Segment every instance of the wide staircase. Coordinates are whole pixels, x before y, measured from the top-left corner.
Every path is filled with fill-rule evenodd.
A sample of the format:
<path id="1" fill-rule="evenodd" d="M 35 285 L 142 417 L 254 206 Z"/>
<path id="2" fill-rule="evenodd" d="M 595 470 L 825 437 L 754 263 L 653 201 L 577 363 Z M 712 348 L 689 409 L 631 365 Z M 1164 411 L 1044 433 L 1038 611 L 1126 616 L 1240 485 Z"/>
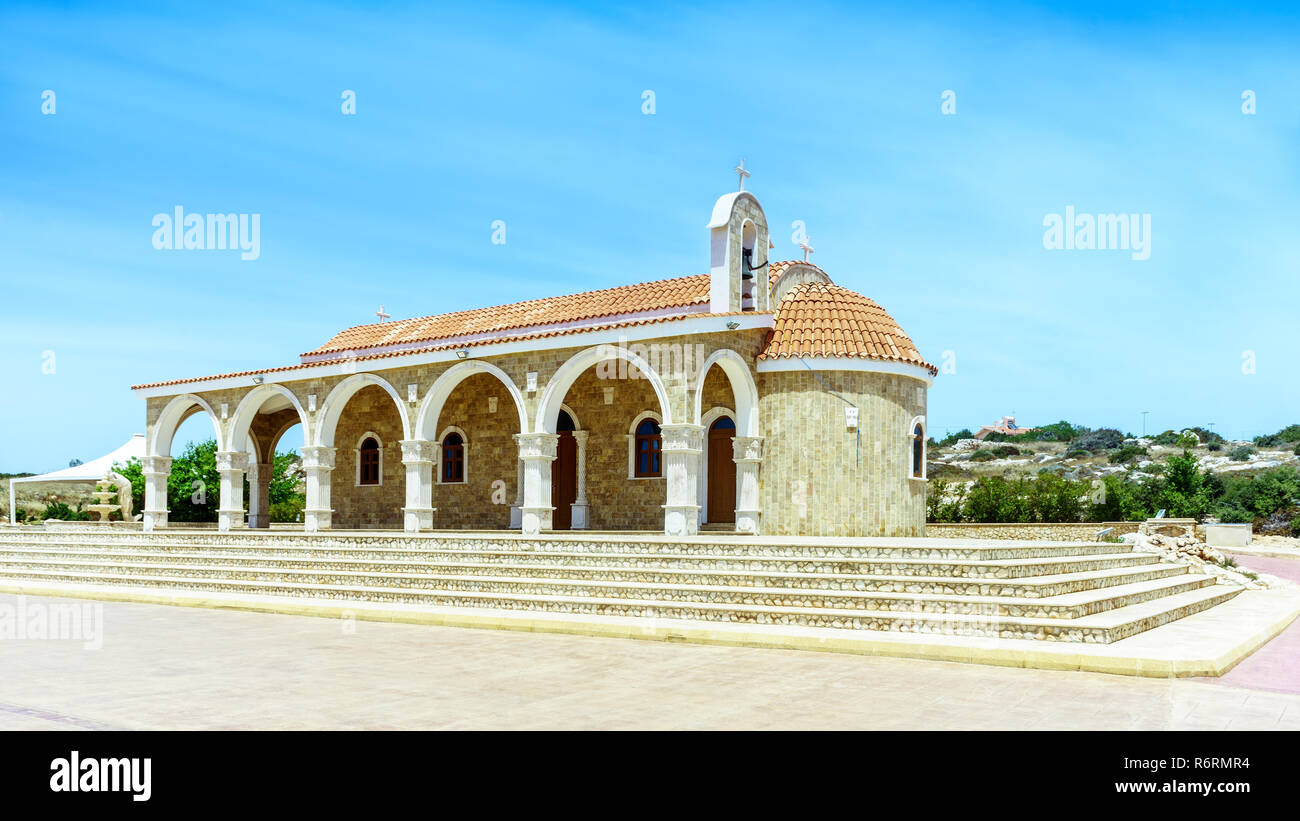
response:
<path id="1" fill-rule="evenodd" d="M 336 605 L 348 602 L 577 614 L 588 616 L 942 634 L 1109 644 L 1232 599 L 1240 588 L 1120 544 L 934 540 L 835 540 L 744 538 L 707 534 L 686 541 L 631 534 L 591 534 L 528 538 L 516 533 L 464 533 L 402 534 L 178 531 L 163 532 L 0 530 L 0 588 L 36 593 L 52 589 L 191 593 L 319 600 Z"/>

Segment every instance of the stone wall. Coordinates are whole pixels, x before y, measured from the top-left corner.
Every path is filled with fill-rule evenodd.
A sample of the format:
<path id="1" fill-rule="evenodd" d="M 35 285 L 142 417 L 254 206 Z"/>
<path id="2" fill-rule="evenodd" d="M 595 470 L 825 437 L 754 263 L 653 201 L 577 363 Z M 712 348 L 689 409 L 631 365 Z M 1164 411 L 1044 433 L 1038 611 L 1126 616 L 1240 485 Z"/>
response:
<path id="1" fill-rule="evenodd" d="M 433 505 L 437 510 L 433 519 L 434 528 L 496 529 L 509 527 L 510 507 L 514 502 L 517 485 L 518 446 L 512 436 L 519 433 L 519 422 L 513 399 L 503 384 L 491 374 L 475 374 L 462 381 L 449 396 L 435 428 L 439 438 L 450 425 L 463 430 L 467 441 L 465 483 L 441 483 L 439 464 L 434 468 Z M 441 459 L 441 440 L 436 451 Z"/>
<path id="2" fill-rule="evenodd" d="M 946 538 L 1011 539 L 1061 541 L 1096 541 L 1098 531 L 1108 528 L 1114 528 L 1108 536 L 1113 537 L 1138 531 L 1139 522 L 1094 522 L 1090 523 L 930 523 L 926 525 L 926 535 L 931 537 Z"/>
<path id="3" fill-rule="evenodd" d="M 368 386 L 357 392 L 345 406 L 336 431 L 335 444 L 337 448 L 335 468 L 331 476 L 332 498 L 334 512 L 333 526 L 340 528 L 401 528 L 405 489 L 405 470 L 401 460 L 402 428 L 396 405 L 389 394 L 377 386 Z M 358 448 L 361 439 L 368 431 L 377 434 L 382 442 L 381 485 L 357 485 Z"/>
<path id="4" fill-rule="evenodd" d="M 765 437 L 761 488 L 763 533 L 835 536 L 924 536 L 926 482 L 910 478 L 911 441 L 908 428 L 913 417 L 925 414 L 925 386 L 921 381 L 903 376 L 855 371 L 818 371 L 826 386 L 807 370 L 759 373 L 759 389 Z M 830 390 L 858 405 L 860 439 L 846 426 L 845 403 Z"/>

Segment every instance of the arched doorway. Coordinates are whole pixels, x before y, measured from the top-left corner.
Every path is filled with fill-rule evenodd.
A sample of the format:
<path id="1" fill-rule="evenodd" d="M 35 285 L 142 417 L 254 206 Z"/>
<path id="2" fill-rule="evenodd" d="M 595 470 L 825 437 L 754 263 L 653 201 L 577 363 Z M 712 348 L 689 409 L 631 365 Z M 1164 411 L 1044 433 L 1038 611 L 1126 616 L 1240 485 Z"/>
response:
<path id="1" fill-rule="evenodd" d="M 734 523 L 736 502 L 736 467 L 733 454 L 733 439 L 737 433 L 734 420 L 726 416 L 721 416 L 713 422 L 708 431 L 707 452 L 707 522 L 712 523 Z"/>
<path id="2" fill-rule="evenodd" d="M 558 436 L 556 458 L 552 463 L 552 505 L 554 509 L 552 517 L 552 529 L 557 530 L 572 530 L 572 505 L 577 500 L 578 482 L 577 471 L 578 453 L 577 442 L 574 436 L 576 428 L 574 421 L 567 411 L 561 410 L 557 423 L 557 432 Z"/>

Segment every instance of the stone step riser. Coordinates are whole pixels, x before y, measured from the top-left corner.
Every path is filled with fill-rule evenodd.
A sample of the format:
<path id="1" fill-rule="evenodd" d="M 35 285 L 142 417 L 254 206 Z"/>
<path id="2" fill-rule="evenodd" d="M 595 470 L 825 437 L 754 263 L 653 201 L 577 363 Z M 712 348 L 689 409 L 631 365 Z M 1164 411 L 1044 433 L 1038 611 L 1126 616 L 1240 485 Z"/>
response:
<path id="1" fill-rule="evenodd" d="M 375 602 L 467 608 L 554 612 L 588 615 L 797 626 L 1096 643 L 1109 643 L 1203 610 L 1234 596 L 1235 589 L 1116 627 L 1088 627 L 1061 620 L 1059 624 L 1021 624 L 996 617 L 957 620 L 949 614 L 897 613 L 828 613 L 817 609 L 759 612 L 724 606 L 706 606 L 660 602 L 575 600 L 559 602 L 549 600 L 420 591 L 369 591 L 351 588 L 334 591 L 322 591 L 286 585 L 260 585 L 179 580 L 169 584 L 167 589 L 214 593 L 231 593 L 306 598 L 335 602 Z M 156 586 L 150 579 L 122 579 L 111 587 L 125 589 Z M 96 580 L 72 577 L 65 581 L 95 584 L 102 589 L 104 585 Z"/>
<path id="2" fill-rule="evenodd" d="M 792 590 L 624 585 L 610 586 L 592 582 L 483 579 L 468 577 L 439 578 L 317 573 L 263 572 L 234 572 L 223 569 L 198 569 L 176 573 L 172 569 L 150 570 L 123 568 L 108 573 L 71 569 L 5 568 L 4 578 L 41 578 L 69 582 L 153 584 L 168 588 L 176 579 L 217 585 L 256 582 L 263 584 L 308 585 L 355 589 L 399 589 L 440 594 L 469 593 L 499 596 L 558 596 L 603 599 L 630 599 L 703 604 L 922 613 L 935 613 L 1026 618 L 1071 619 L 1193 590 L 1216 583 L 1212 577 L 1188 575 L 1181 581 L 1152 589 L 1105 595 L 1084 603 L 1063 606 L 1039 598 L 1006 602 L 974 601 L 956 597 L 918 599 L 905 593 L 899 595 Z"/>
<path id="3" fill-rule="evenodd" d="M 212 557 L 160 556 L 156 554 L 101 556 L 70 554 L 0 555 L 0 576 L 10 568 L 109 572 L 130 565 L 148 565 L 162 568 L 157 573 L 181 575 L 212 566 L 239 568 L 263 578 L 282 572 L 391 574 L 395 573 L 452 576 L 524 576 L 540 579 L 567 579 L 597 582 L 620 582 L 747 587 L 775 587 L 799 590 L 877 592 L 1041 598 L 1187 574 L 1187 567 L 1169 564 L 1138 565 L 1122 575 L 1082 576 L 1050 583 L 1030 583 L 1026 581 L 911 577 L 875 577 L 840 573 L 832 574 L 814 573 L 792 575 L 790 571 L 759 573 L 745 571 L 720 574 L 701 567 L 669 571 L 662 568 L 623 568 L 530 564 L 480 563 L 380 563 L 307 560 L 302 561 L 224 556 Z"/>
<path id="4" fill-rule="evenodd" d="M 332 553 L 342 557 L 360 553 L 447 552 L 451 551 L 541 553 L 549 552 L 582 553 L 596 555 L 633 553 L 656 555 L 663 553 L 743 557 L 868 559 L 873 558 L 896 558 L 926 560 L 986 560 L 1042 558 L 1115 554 L 1129 549 L 1123 545 L 1100 543 L 1058 546 L 990 547 L 919 547 L 879 545 L 848 546 L 844 545 L 808 546 L 756 545 L 739 542 L 701 543 L 639 543 L 634 541 L 578 542 L 558 540 L 540 542 L 440 539 L 377 539 L 352 542 L 285 540 L 263 537 L 235 536 L 228 539 L 209 537 L 194 539 L 123 537 L 97 538 L 93 543 L 83 538 L 67 538 L 63 535 L 53 538 L 16 537 L 0 535 L 0 545 L 62 545 L 88 549 L 183 550 L 264 552 L 286 550 L 319 554 Z"/>
<path id="5" fill-rule="evenodd" d="M 286 555 L 258 553 L 236 554 L 223 552 L 217 557 L 203 561 L 223 563 L 237 557 L 278 561 L 288 564 L 314 563 L 334 559 L 388 561 L 429 566 L 469 562 L 518 565 L 551 564 L 586 566 L 595 561 L 610 569 L 677 569 L 704 572 L 723 570 L 743 570 L 757 573 L 770 572 L 828 573 L 877 576 L 913 576 L 976 579 L 1010 579 L 1152 565 L 1159 561 L 1155 555 L 1135 553 L 1099 558 L 1017 564 L 958 563 L 938 560 L 878 559 L 812 559 L 776 558 L 722 559 L 687 556 L 641 555 L 595 557 L 589 554 L 560 554 L 552 552 L 518 553 L 429 552 L 394 554 L 390 552 L 350 553 L 323 556 L 316 552 Z M 0 559 L 24 559 L 28 554 L 0 547 Z M 171 553 L 157 553 L 162 560 L 171 561 Z M 111 551 L 96 551 L 108 557 L 120 555 Z"/>

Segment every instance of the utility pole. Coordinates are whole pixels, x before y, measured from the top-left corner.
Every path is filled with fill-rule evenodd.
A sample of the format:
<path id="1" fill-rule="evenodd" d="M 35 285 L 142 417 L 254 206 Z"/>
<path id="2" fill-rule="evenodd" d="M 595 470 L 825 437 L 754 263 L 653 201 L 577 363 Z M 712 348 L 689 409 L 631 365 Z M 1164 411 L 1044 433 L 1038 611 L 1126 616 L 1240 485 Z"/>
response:
<path id="1" fill-rule="evenodd" d="M 1150 411 L 1142 411 L 1142 417 L 1143 421 L 1142 428 L 1142 435 L 1145 439 L 1146 433 L 1146 419 Z"/>

